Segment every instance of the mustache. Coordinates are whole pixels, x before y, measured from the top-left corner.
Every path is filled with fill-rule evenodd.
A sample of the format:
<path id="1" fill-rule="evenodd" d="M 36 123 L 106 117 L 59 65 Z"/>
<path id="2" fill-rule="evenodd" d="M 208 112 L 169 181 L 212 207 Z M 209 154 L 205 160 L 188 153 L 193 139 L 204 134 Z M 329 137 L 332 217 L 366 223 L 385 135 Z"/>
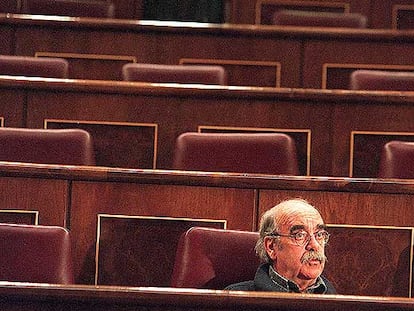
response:
<path id="1" fill-rule="evenodd" d="M 323 263 L 323 262 L 327 261 L 327 259 L 323 252 L 316 251 L 312 251 L 314 250 L 307 252 L 303 255 L 301 259 L 301 263 L 306 263 L 312 260 L 317 260 Z"/>

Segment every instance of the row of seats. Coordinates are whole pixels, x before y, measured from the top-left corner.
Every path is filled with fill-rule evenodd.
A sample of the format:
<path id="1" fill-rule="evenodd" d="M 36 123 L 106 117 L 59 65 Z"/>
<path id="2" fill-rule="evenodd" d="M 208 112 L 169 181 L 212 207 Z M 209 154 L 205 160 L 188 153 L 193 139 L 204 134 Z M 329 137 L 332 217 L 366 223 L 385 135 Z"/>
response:
<path id="1" fill-rule="evenodd" d="M 227 85 L 227 74 L 225 70 L 222 66 L 214 65 L 169 65 L 136 63 L 127 63 L 122 68 L 122 80 L 129 81 L 167 83 L 183 83 L 206 84 Z M 69 78 L 69 64 L 67 60 L 62 58 L 37 57 L 0 55 L 0 74 L 5 75 L 53 78 Z"/>
<path id="2" fill-rule="evenodd" d="M 137 63 L 127 63 L 122 68 L 122 77 L 124 81 L 139 82 L 168 83 L 189 83 L 198 84 L 227 85 L 228 81 L 227 73 L 224 67 L 216 65 L 169 65 Z M 20 56 L 0 55 L 0 74 L 4 75 L 35 76 L 50 78 L 68 78 L 69 74 L 69 65 L 68 61 L 62 58 L 49 58 Z M 355 70 L 350 77 L 350 84 L 349 88 L 352 90 L 364 90 L 407 91 L 414 90 L 414 72 L 370 70 Z"/>
<path id="3" fill-rule="evenodd" d="M 12 13 L 34 14 L 62 16 L 81 17 L 112 18 L 115 16 L 115 5 L 113 1 L 93 0 L 86 1 L 84 0 L 22 0 L 19 6 L 15 0 L 16 6 L 5 2 L 3 11 L 7 12 L 11 8 Z M 337 13 L 314 11 L 292 10 L 278 10 L 273 15 L 271 21 L 273 25 L 305 26 L 316 27 L 335 27 L 358 28 L 367 28 L 367 19 L 364 15 L 356 13 Z"/>
<path id="4" fill-rule="evenodd" d="M 242 231 L 194 227 L 182 235 L 178 246 L 171 284 L 174 287 L 211 288 L 221 289 L 230 284 L 241 281 L 252 279 L 259 264 L 259 260 L 254 251 L 254 247 L 259 233 Z M 24 282 L 58 284 L 75 284 L 73 269 L 70 232 L 66 229 L 56 226 L 9 224 L 1 223 L 0 228 L 0 260 L 2 264 L 0 268 L 0 281 Z M 234 265 L 234 255 L 243 265 Z M 230 249 L 233 256 L 227 256 Z"/>
<path id="5" fill-rule="evenodd" d="M 275 175 L 299 175 L 298 158 L 294 139 L 289 135 L 281 133 L 194 133 L 190 132 L 178 135 L 174 152 L 173 168 L 179 170 L 270 174 Z M 0 132 L 0 161 L 25 162 L 45 164 L 80 165 L 95 165 L 95 154 L 92 136 L 87 131 L 79 129 L 41 129 L 13 128 L 1 127 Z M 414 178 L 414 142 L 394 141 L 386 143 L 382 152 L 378 178 Z"/>
<path id="6" fill-rule="evenodd" d="M 112 1 L 106 0 L 27 0 L 23 0 L 19 1 L 13 0 L 8 0 L 0 2 L 0 10 L 3 12 L 28 14 L 47 15 L 80 17 L 110 18 L 114 17 L 115 9 L 115 5 Z"/>

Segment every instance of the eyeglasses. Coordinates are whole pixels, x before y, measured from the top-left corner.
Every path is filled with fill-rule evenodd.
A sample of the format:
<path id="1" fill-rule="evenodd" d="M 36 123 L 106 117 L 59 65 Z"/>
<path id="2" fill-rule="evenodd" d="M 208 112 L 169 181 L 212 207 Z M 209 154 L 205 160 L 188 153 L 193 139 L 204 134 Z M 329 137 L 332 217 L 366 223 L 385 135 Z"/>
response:
<path id="1" fill-rule="evenodd" d="M 303 246 L 308 244 L 311 239 L 311 234 L 305 231 L 300 231 L 293 234 L 287 235 L 280 234 L 275 232 L 270 233 L 269 236 L 277 237 L 279 236 L 284 237 L 288 237 L 294 240 L 297 245 L 299 246 Z M 330 235 L 327 231 L 323 230 L 321 230 L 312 234 L 320 245 L 326 245 L 328 242 Z"/>

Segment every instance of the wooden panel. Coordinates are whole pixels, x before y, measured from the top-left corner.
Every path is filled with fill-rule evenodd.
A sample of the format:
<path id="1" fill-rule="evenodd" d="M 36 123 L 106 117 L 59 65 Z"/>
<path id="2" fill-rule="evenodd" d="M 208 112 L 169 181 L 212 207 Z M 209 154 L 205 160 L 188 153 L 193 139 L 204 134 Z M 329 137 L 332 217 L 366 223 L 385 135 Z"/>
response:
<path id="1" fill-rule="evenodd" d="M 360 42 L 356 40 L 350 41 L 346 40 L 340 41 L 335 40 L 331 42 L 322 40 L 318 41 L 309 40 L 305 45 L 303 75 L 303 86 L 311 88 L 322 88 L 321 84 L 324 64 L 331 63 L 338 64 L 350 64 L 354 65 L 359 64 L 392 65 L 407 66 L 412 65 L 413 61 L 414 45 L 401 41 L 398 45 L 391 42 L 387 43 L 386 40 L 380 41 L 372 41 Z"/>
<path id="2" fill-rule="evenodd" d="M 12 210 L 11 210 L 0 210 L 0 223 L 24 224 L 31 225 L 37 225 L 39 221 L 39 212 L 37 211 Z"/>
<path id="3" fill-rule="evenodd" d="M 140 19 L 142 15 L 137 15 L 138 10 L 143 4 L 142 5 L 143 0 L 117 0 L 112 2 L 115 3 L 115 16 L 116 18 L 127 19 Z M 102 0 L 100 1 L 104 1 L 106 0 Z"/>
<path id="4" fill-rule="evenodd" d="M 240 132 L 255 133 L 259 132 L 268 133 L 276 132 L 277 133 L 284 133 L 290 136 L 294 139 L 297 152 L 298 156 L 299 169 L 300 175 L 306 176 L 310 176 L 310 163 L 311 141 L 311 130 L 285 129 L 281 129 L 259 128 L 226 127 L 214 126 L 204 126 L 200 125 L 198 128 L 198 132 L 218 132 L 235 133 Z"/>
<path id="5" fill-rule="evenodd" d="M 79 53 L 67 53 L 45 52 L 36 52 L 35 57 L 52 57 L 65 58 L 69 63 L 69 74 L 68 78 L 75 79 L 107 80 L 122 80 L 122 66 L 128 63 L 135 62 L 137 61 L 134 56 L 112 55 L 83 54 Z"/>
<path id="6" fill-rule="evenodd" d="M 124 126 L 116 125 L 121 123 L 128 124 L 165 124 L 159 128 L 159 135 L 157 155 L 157 168 L 166 168 L 170 165 L 173 143 L 178 135 L 176 126 L 180 124 L 182 118 L 187 118 L 186 114 L 178 117 L 181 111 L 175 107 L 181 102 L 180 98 L 169 97 L 169 98 L 145 95 L 141 96 L 113 94 L 107 94 L 97 91 L 78 94 L 75 99 L 72 92 L 41 92 L 30 94 L 28 108 L 27 127 L 42 128 L 45 119 L 76 120 L 93 132 L 96 132 L 102 143 L 101 149 L 103 159 L 107 164 L 116 163 L 134 167 L 139 164 L 132 156 L 136 156 L 143 161 L 149 159 L 149 154 L 141 151 L 143 141 L 132 140 L 139 149 L 129 153 L 131 149 L 130 144 L 131 135 L 139 134 L 138 138 L 146 138 L 145 149 L 148 153 L 149 141 L 153 139 L 154 127 Z M 108 143 L 107 139 L 115 136 L 105 131 L 115 129 L 120 135 L 121 141 L 110 141 L 108 145 L 120 144 L 116 148 L 116 153 L 111 155 L 113 149 L 105 150 Z M 145 168 L 151 168 L 146 161 Z M 173 127 L 165 126 L 170 123 Z M 82 103 L 82 105 L 75 105 L 75 103 Z M 99 123 L 104 124 L 99 127 Z M 122 154 L 125 150 L 129 151 Z M 146 133 L 145 137 L 142 133 Z"/>
<path id="7" fill-rule="evenodd" d="M 413 29 L 414 27 L 414 5 L 393 5 L 392 10 L 392 28 L 395 29 Z"/>
<path id="8" fill-rule="evenodd" d="M 340 294 L 350 295 L 383 296 L 411 297 L 412 264 L 413 260 L 411 250 L 413 246 L 412 241 L 413 228 L 366 226 L 344 225 L 329 225 L 328 230 L 331 235 L 329 243 L 326 249 L 326 253 L 328 260 L 324 273 L 333 284 Z"/>
<path id="9" fill-rule="evenodd" d="M 15 39 L 14 38 L 14 31 L 13 29 L 14 27 L 10 25 L 6 25 L 2 24 L 0 27 L 0 35 L 2 39 L 2 43 L 0 46 L 0 54 L 10 55 L 14 54 L 14 47 L 13 43 Z"/>
<path id="10" fill-rule="evenodd" d="M 12 88 L 0 88 L 0 115 L 2 119 L 2 123 L 1 126 L 14 127 L 24 127 L 24 111 L 23 111 L 26 100 L 25 91 Z"/>
<path id="11" fill-rule="evenodd" d="M 224 67 L 226 71 L 228 79 L 228 85 L 232 85 L 272 87 L 280 87 L 281 76 L 281 66 L 279 62 L 246 61 L 215 59 L 181 59 L 179 64 L 206 64 L 219 65 Z"/>
<path id="12" fill-rule="evenodd" d="M 281 62 L 281 86 L 292 87 L 300 85 L 300 61 L 301 55 L 300 42 L 287 37 L 258 36 L 247 33 L 220 32 L 220 34 L 212 36 L 212 33 L 194 32 L 190 35 L 186 35 L 189 29 L 184 32 L 171 32 L 173 28 L 167 27 L 156 29 L 132 29 L 104 27 L 97 29 L 85 27 L 73 27 L 59 28 L 53 32 L 54 28 L 31 26 L 27 28 L 21 27 L 17 28 L 15 55 L 33 55 L 37 52 L 44 51 L 58 53 L 65 53 L 109 55 L 118 55 L 135 56 L 137 62 L 167 64 L 178 64 L 182 58 L 201 59 L 225 59 L 243 62 Z M 232 81 L 236 85 L 245 84 L 246 80 Z M 106 44 L 94 44 L 99 41 Z M 119 44 L 112 44 L 115 40 Z"/>
<path id="13" fill-rule="evenodd" d="M 414 210 L 410 208 L 414 203 L 414 196 L 407 194 L 402 196 L 397 194 L 391 194 L 347 192 L 335 192 L 296 190 L 260 190 L 259 215 L 283 200 L 294 197 L 301 197 L 306 199 L 319 209 L 326 223 L 335 224 L 369 225 L 380 226 L 396 226 L 413 227 Z M 402 213 L 396 212 L 396 206 L 400 211 L 405 210 Z"/>
<path id="14" fill-rule="evenodd" d="M 255 223 L 255 198 L 253 189 L 241 189 L 187 186 L 177 186 L 123 183 L 108 183 L 78 182 L 74 181 L 72 186 L 71 231 L 74 243 L 75 275 L 79 283 L 93 284 L 95 275 L 95 258 L 96 222 L 98 214 L 115 214 L 149 216 L 161 216 L 210 219 L 226 219 L 229 229 L 253 230 Z"/>
<path id="15" fill-rule="evenodd" d="M 68 204 L 68 182 L 63 180 L 27 178 L 20 178 L 0 177 L 0 210 L 16 210 L 29 211 L 29 213 L 38 212 L 39 224 L 50 225 L 66 226 L 66 216 Z"/>
<path id="16" fill-rule="evenodd" d="M 324 12 L 347 13 L 350 11 L 350 4 L 347 2 L 312 1 L 308 1 L 272 0 L 256 0 L 256 15 L 255 24 L 263 24 L 272 25 L 272 18 L 274 13 L 280 10 L 286 9 L 291 10 L 298 10 L 309 11 Z"/>
<path id="17" fill-rule="evenodd" d="M 170 286 L 176 251 L 179 239 L 182 234 L 192 227 L 197 226 L 225 229 L 226 221 L 183 218 L 130 216 L 119 215 L 98 214 L 97 250 L 97 263 L 95 284 L 134 286 Z M 154 270 L 154 261 L 161 263 Z"/>
<path id="18" fill-rule="evenodd" d="M 156 124 L 143 124 L 122 122 L 111 122 L 63 120 L 45 119 L 45 128 L 57 129 L 68 128 L 80 128 L 89 132 L 92 136 L 95 153 L 96 165 L 102 166 L 140 168 L 145 169 L 155 169 L 156 163 L 158 128 Z"/>
<path id="19" fill-rule="evenodd" d="M 397 114 L 392 110 L 396 107 L 391 103 L 386 103 L 378 105 L 373 102 L 368 101 L 365 105 L 355 106 L 350 109 L 344 104 L 338 105 L 335 109 L 334 118 L 339 120 L 332 133 L 335 138 L 332 142 L 332 146 L 334 151 L 333 158 L 337 159 L 333 164 L 334 166 L 332 170 L 334 176 L 349 176 L 351 160 L 350 156 L 351 144 L 351 133 L 354 131 L 377 132 L 383 132 L 385 128 L 392 132 L 414 132 L 414 124 L 410 121 L 414 116 L 414 112 L 409 106 L 399 106 L 399 110 Z M 376 157 L 372 157 L 373 153 L 368 155 L 359 153 L 357 156 L 358 162 L 352 165 L 357 166 L 364 171 L 363 175 L 368 172 L 371 177 L 373 172 L 377 170 L 376 161 Z M 365 164 L 370 163 L 370 167 L 364 168 L 359 167 L 362 160 Z M 348 167 L 347 172 L 343 171 L 344 167 Z"/>
<path id="20" fill-rule="evenodd" d="M 371 6 L 372 10 L 371 14 L 372 24 L 377 28 L 393 28 L 393 23 L 395 23 L 395 19 L 393 21 L 394 7 L 399 6 L 411 5 L 413 4 L 412 0 L 386 0 L 388 1 L 380 0 L 371 0 Z M 403 18 L 401 26 L 406 25 L 407 19 L 404 19 L 408 16 L 400 16 Z"/>
<path id="21" fill-rule="evenodd" d="M 254 100 L 246 96 L 226 97 L 219 97 L 219 93 L 213 93 L 201 97 L 192 92 L 183 96 L 178 93 L 174 94 L 153 93 L 152 95 L 122 94 L 106 94 L 98 91 L 88 92 L 79 92 L 75 98 L 73 92 L 47 92 L 43 91 L 29 94 L 27 127 L 43 127 L 44 119 L 60 119 L 89 121 L 103 120 L 107 122 L 124 122 L 155 123 L 159 125 L 159 134 L 157 158 L 157 169 L 168 169 L 172 167 L 172 156 L 176 138 L 183 132 L 196 131 L 199 125 L 210 126 L 230 127 L 304 129 L 312 132 L 312 153 L 310 174 L 329 175 L 332 169 L 325 161 L 321 162 L 316 159 L 330 159 L 331 148 L 329 140 L 331 124 L 332 120 L 327 121 L 324 116 L 331 115 L 335 106 L 332 101 L 323 103 L 317 100 L 302 101 L 281 99 L 271 97 Z M 345 177 L 348 173 L 349 146 L 345 153 Z M 344 139 L 349 144 L 349 133 Z M 74 101 L 83 103 L 74 106 Z"/>
<path id="22" fill-rule="evenodd" d="M 350 89 L 350 77 L 353 71 L 360 69 L 376 70 L 391 71 L 414 71 L 414 66 L 410 65 L 390 65 L 368 64 L 332 64 L 328 63 L 323 65 L 322 71 L 322 89 Z"/>
<path id="23" fill-rule="evenodd" d="M 414 141 L 414 132 L 372 132 L 356 131 L 351 133 L 350 166 L 350 177 L 368 177 L 373 178 L 377 177 L 379 168 L 381 153 L 384 145 L 391 140 Z"/>

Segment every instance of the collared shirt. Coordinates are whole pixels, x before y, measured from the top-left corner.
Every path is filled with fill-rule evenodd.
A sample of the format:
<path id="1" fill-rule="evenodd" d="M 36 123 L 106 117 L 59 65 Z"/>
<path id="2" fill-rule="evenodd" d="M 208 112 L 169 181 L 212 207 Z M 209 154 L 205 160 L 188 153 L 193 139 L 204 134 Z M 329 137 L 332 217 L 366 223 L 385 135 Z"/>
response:
<path id="1" fill-rule="evenodd" d="M 299 289 L 298 285 L 292 281 L 285 278 L 275 271 L 273 267 L 270 264 L 269 269 L 269 274 L 270 278 L 277 287 L 280 287 L 281 291 L 290 292 L 301 293 L 301 291 Z M 315 283 L 307 288 L 302 293 L 308 293 L 322 294 L 326 293 L 327 289 L 327 287 L 325 283 L 321 277 L 318 277 Z"/>

